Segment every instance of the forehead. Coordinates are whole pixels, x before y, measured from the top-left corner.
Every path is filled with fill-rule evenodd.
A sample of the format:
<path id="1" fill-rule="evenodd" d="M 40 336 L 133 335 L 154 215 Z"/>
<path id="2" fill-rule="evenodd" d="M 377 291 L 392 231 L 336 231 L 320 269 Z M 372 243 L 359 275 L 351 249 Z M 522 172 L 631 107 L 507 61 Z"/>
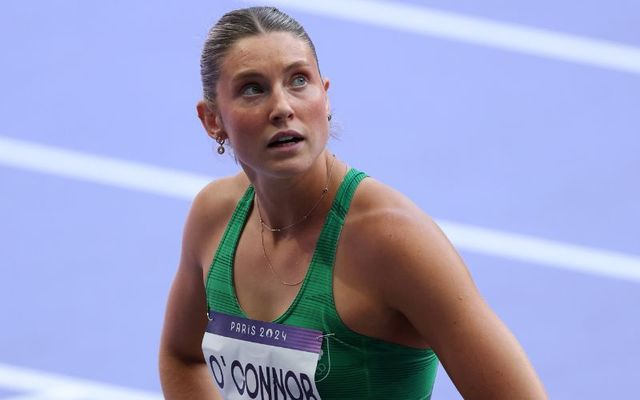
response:
<path id="1" fill-rule="evenodd" d="M 273 32 L 262 34 L 246 37 L 237 41 L 231 48 L 223 60 L 221 71 L 223 77 L 230 77 L 245 70 L 283 69 L 296 62 L 304 61 L 311 65 L 315 65 L 315 60 L 312 52 L 308 44 L 303 40 L 287 32 Z"/>

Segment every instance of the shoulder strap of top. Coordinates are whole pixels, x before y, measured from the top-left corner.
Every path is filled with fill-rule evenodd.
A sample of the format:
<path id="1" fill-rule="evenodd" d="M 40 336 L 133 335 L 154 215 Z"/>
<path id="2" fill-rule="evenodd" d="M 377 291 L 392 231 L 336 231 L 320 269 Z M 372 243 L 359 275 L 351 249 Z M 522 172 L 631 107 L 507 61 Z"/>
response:
<path id="1" fill-rule="evenodd" d="M 332 208 L 338 215 L 342 219 L 344 219 L 350 207 L 352 199 L 356 189 L 362 180 L 368 176 L 365 173 L 357 170 L 355 168 L 351 168 L 346 175 L 337 193 L 333 203 Z"/>
<path id="2" fill-rule="evenodd" d="M 252 185 L 249 185 L 236 207 L 226 228 L 214 257 L 212 263 L 207 279 L 206 285 L 207 303 L 209 309 L 213 309 L 214 297 L 217 297 L 217 308 L 221 303 L 223 310 L 230 313 L 240 311 L 232 289 L 233 285 L 232 263 L 239 238 L 246 223 L 248 214 L 251 208 L 254 195 L 254 189 Z"/>
<path id="3" fill-rule="evenodd" d="M 324 227 L 318 240 L 315 253 L 312 261 L 333 267 L 339 237 L 347 214 L 351 205 L 351 201 L 358 186 L 363 179 L 367 177 L 365 173 L 352 168 L 348 172 L 339 188 L 331 208 Z"/>
<path id="4" fill-rule="evenodd" d="M 318 326 L 318 312 L 325 316 L 329 315 L 336 316 L 335 305 L 333 305 L 332 283 L 333 269 L 336 251 L 341 231 L 355 191 L 358 185 L 367 175 L 354 169 L 350 169 L 345 176 L 339 187 L 330 209 L 327 214 L 310 263 L 308 272 L 297 296 L 287 311 L 274 322 L 277 322 L 317 329 L 326 330 L 322 325 Z"/>

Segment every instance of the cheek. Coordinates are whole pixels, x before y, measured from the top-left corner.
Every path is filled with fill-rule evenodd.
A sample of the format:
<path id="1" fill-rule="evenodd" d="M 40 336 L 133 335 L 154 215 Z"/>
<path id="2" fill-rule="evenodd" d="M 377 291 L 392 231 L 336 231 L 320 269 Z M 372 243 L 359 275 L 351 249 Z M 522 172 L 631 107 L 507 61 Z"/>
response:
<path id="1" fill-rule="evenodd" d="M 264 117 L 254 110 L 248 109 L 241 110 L 233 110 L 223 115 L 225 128 L 229 134 L 236 136 L 245 136 L 250 134 L 255 131 L 257 126 L 260 124 Z"/>
<path id="2" fill-rule="evenodd" d="M 307 102 L 304 106 L 305 113 L 306 115 L 319 123 L 321 122 L 325 122 L 328 115 L 328 111 L 326 105 L 326 100 L 322 93 L 320 93 L 311 101 Z"/>

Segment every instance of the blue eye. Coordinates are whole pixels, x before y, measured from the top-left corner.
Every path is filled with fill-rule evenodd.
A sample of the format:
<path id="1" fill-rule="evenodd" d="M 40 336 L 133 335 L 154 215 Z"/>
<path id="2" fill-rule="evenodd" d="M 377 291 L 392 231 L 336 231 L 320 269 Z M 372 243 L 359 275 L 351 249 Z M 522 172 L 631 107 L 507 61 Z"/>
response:
<path id="1" fill-rule="evenodd" d="M 306 85 L 307 81 L 306 77 L 302 75 L 295 75 L 292 81 L 293 86 L 302 86 Z"/>
<path id="2" fill-rule="evenodd" d="M 242 87 L 241 91 L 242 95 L 249 96 L 260 94 L 263 92 L 262 88 L 257 84 L 249 84 Z"/>

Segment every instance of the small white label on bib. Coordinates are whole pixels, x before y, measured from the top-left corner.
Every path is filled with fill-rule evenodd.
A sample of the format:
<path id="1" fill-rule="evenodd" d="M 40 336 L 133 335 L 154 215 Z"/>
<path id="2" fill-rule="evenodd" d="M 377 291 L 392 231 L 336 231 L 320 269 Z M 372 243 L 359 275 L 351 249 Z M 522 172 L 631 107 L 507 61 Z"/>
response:
<path id="1" fill-rule="evenodd" d="M 314 381 L 316 367 L 320 354 L 323 334 L 319 331 L 248 319 L 210 311 L 208 324 L 202 343 L 203 352 L 214 382 L 225 399 L 296 400 L 321 400 Z"/>

